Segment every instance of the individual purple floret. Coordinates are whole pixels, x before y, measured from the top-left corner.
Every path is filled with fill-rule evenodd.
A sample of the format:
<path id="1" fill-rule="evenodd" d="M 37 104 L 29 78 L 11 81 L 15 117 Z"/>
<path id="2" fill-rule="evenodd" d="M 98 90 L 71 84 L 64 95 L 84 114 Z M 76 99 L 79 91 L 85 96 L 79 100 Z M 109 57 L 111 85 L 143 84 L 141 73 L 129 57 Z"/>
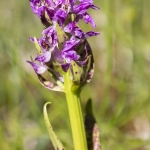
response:
<path id="1" fill-rule="evenodd" d="M 47 69 L 47 67 L 45 66 L 40 65 L 30 61 L 26 61 L 29 63 L 30 63 L 33 68 L 37 74 L 43 74 Z"/>
<path id="2" fill-rule="evenodd" d="M 42 37 L 38 39 L 36 38 L 29 38 L 35 44 L 38 54 L 35 59 L 31 61 L 27 61 L 33 68 L 37 74 L 41 83 L 47 88 L 58 91 L 63 91 L 62 87 L 63 81 L 63 74 L 70 69 L 72 73 L 72 79 L 74 83 L 79 85 L 79 87 L 83 86 L 87 82 L 89 82 L 92 77 L 94 70 L 94 64 L 92 52 L 90 47 L 86 39 L 92 36 L 96 36 L 100 33 L 91 31 L 85 33 L 78 25 L 78 23 L 82 18 L 86 24 L 90 23 L 94 29 L 96 26 L 91 16 L 86 12 L 90 8 L 97 10 L 100 9 L 93 4 L 93 0 L 35 0 L 30 0 L 30 5 L 32 10 L 40 19 L 43 24 L 44 24 L 45 28 L 42 32 Z M 42 74 L 46 71 L 50 72 L 56 81 L 56 83 L 52 83 L 43 78 Z M 77 67 L 72 66 L 76 64 Z M 75 77 L 78 76 L 78 78 Z M 61 86 L 60 84 L 61 81 Z"/>

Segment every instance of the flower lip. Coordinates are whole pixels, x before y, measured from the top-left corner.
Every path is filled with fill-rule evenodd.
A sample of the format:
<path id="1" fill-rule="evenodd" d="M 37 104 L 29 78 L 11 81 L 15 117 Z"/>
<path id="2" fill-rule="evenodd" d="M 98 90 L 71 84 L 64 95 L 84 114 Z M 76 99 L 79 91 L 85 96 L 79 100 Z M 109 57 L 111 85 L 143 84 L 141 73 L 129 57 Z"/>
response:
<path id="1" fill-rule="evenodd" d="M 62 51 L 67 51 L 73 48 L 78 44 L 79 44 L 80 40 L 81 39 L 78 39 L 73 36 L 72 36 L 70 40 L 65 42 L 64 47 Z"/>
<path id="2" fill-rule="evenodd" d="M 66 60 L 66 62 L 70 64 L 72 60 L 77 61 L 80 57 L 77 53 L 76 51 L 72 50 L 71 50 L 67 52 L 61 52 L 61 56 Z"/>
<path id="3" fill-rule="evenodd" d="M 91 1 L 82 1 L 81 3 L 74 6 L 73 8 L 75 13 L 80 14 L 84 14 L 89 8 L 96 9 L 100 9 L 91 3 L 94 3 Z"/>
<path id="4" fill-rule="evenodd" d="M 85 37 L 88 38 L 92 36 L 96 36 L 100 34 L 101 33 L 97 32 L 90 31 L 85 33 Z"/>
<path id="5" fill-rule="evenodd" d="M 44 62 L 45 63 L 50 61 L 51 56 L 51 52 L 49 51 L 47 51 L 42 54 L 43 55 L 38 55 L 35 59 L 35 60 L 43 63 Z"/>
<path id="6" fill-rule="evenodd" d="M 95 27 L 96 29 L 96 25 L 93 20 L 91 16 L 87 13 L 85 13 L 84 15 L 83 13 L 83 18 L 86 24 L 90 23 L 94 29 Z"/>
<path id="7" fill-rule="evenodd" d="M 47 67 L 45 66 L 40 65 L 30 61 L 26 61 L 30 64 L 31 64 L 31 65 L 37 74 L 43 74 L 47 69 Z"/>
<path id="8" fill-rule="evenodd" d="M 71 33 L 73 30 L 76 24 L 75 22 L 72 22 L 68 24 L 64 27 L 64 31 L 68 33 Z"/>
<path id="9" fill-rule="evenodd" d="M 58 9 L 55 14 L 56 20 L 58 20 L 58 21 L 60 25 L 60 26 L 64 26 L 63 25 L 67 16 L 67 12 L 66 11 L 62 9 Z"/>

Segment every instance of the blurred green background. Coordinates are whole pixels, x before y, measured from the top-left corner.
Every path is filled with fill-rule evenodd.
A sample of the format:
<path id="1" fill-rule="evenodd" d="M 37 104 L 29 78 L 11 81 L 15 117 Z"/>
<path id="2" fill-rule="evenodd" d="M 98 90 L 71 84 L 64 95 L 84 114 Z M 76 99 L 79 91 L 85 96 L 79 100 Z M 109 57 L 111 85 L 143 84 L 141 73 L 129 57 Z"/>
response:
<path id="1" fill-rule="evenodd" d="M 101 8 L 100 11 L 89 10 L 97 25 L 96 31 L 101 32 L 100 36 L 89 39 L 95 59 L 95 74 L 91 82 L 86 86 L 81 95 L 83 106 L 84 106 L 88 98 L 92 97 L 93 101 L 94 113 L 98 122 L 101 134 L 101 144 L 103 150 L 150 150 L 150 61 L 150 21 L 149 17 L 150 11 L 150 0 L 94 0 L 94 3 Z M 52 105 L 48 108 L 49 117 L 56 132 L 68 150 L 73 149 L 72 145 L 71 132 L 69 122 L 68 112 L 64 93 L 51 92 L 45 89 L 40 85 L 34 72 L 30 65 L 25 62 L 30 59 L 30 54 L 36 56 L 36 51 L 34 46 L 27 38 L 35 36 L 40 37 L 43 28 L 38 17 L 31 12 L 28 0 L 18 0 L 8 1 L 0 0 L 0 61 L 0 120 L 0 150 L 53 150 L 43 119 L 42 109 L 45 102 L 51 101 Z M 91 30 L 91 25 L 85 25 L 82 21 L 81 25 L 85 31 Z"/>

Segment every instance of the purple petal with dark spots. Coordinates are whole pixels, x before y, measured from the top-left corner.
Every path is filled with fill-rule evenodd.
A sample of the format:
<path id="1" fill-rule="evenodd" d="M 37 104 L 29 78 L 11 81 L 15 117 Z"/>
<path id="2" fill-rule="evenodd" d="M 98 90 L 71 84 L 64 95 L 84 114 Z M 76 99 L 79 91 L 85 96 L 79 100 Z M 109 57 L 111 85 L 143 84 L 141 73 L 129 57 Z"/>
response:
<path id="1" fill-rule="evenodd" d="M 93 20 L 91 16 L 87 13 L 85 13 L 84 15 L 83 13 L 83 18 L 86 24 L 90 23 L 94 29 L 96 26 L 96 25 Z"/>
<path id="2" fill-rule="evenodd" d="M 51 47 L 52 47 L 56 46 L 58 42 L 56 30 L 53 26 L 51 26 L 49 27 L 44 30 L 43 29 L 42 35 L 43 33 L 43 37 L 44 39 L 46 44 L 47 44 Z"/>
<path id="3" fill-rule="evenodd" d="M 30 0 L 30 5 L 32 10 L 36 15 L 38 12 L 39 7 L 40 8 L 42 4 L 41 0 Z"/>
<path id="4" fill-rule="evenodd" d="M 76 0 L 70 0 L 71 12 L 73 7 L 73 6 L 76 2 Z"/>
<path id="5" fill-rule="evenodd" d="M 85 33 L 85 37 L 88 38 L 92 36 L 96 36 L 100 34 L 101 33 L 97 32 L 90 31 Z"/>
<path id="6" fill-rule="evenodd" d="M 47 51 L 42 54 L 43 55 L 38 55 L 35 59 L 35 60 L 43 63 L 44 61 L 45 63 L 50 61 L 51 57 L 51 52 L 49 51 Z"/>
<path id="7" fill-rule="evenodd" d="M 76 24 L 75 22 L 72 22 L 68 24 L 64 27 L 64 31 L 68 33 L 71 33 L 73 30 Z"/>
<path id="8" fill-rule="evenodd" d="M 61 26 L 63 25 L 65 20 L 67 16 L 67 12 L 66 11 L 62 9 L 58 9 L 55 14 L 56 19 L 58 20 Z"/>
<path id="9" fill-rule="evenodd" d="M 74 32 L 75 36 L 81 39 L 84 38 L 84 34 L 82 30 L 78 27 L 77 26 L 74 30 Z"/>
<path id="10" fill-rule="evenodd" d="M 63 63 L 63 59 L 60 54 L 60 51 L 56 46 L 53 50 L 51 56 L 52 54 L 51 59 L 52 61 L 56 61 L 60 63 L 60 64 Z"/>
<path id="11" fill-rule="evenodd" d="M 46 9 L 46 7 L 44 6 L 42 6 L 37 9 L 37 14 L 40 19 L 42 15 L 43 16 Z"/>
<path id="12" fill-rule="evenodd" d="M 54 28 L 55 27 L 51 26 L 47 28 L 42 31 L 42 34 L 50 34 L 51 36 L 52 32 L 53 34 Z"/>
<path id="13" fill-rule="evenodd" d="M 37 74 L 43 74 L 47 69 L 47 67 L 45 66 L 40 65 L 30 61 L 26 61 L 30 64 L 31 64 L 31 65 Z"/>
<path id="14" fill-rule="evenodd" d="M 83 2 L 79 4 L 74 6 L 73 8 L 75 13 L 77 13 L 79 16 L 79 14 L 83 14 L 90 8 L 95 9 L 99 9 L 99 8 L 95 6 L 89 1 L 84 2 L 83 0 Z"/>
<path id="15" fill-rule="evenodd" d="M 72 37 L 70 40 L 65 42 L 64 47 L 62 51 L 66 51 L 71 49 L 77 45 L 80 41 L 81 40 L 74 38 L 76 37 Z"/>
<path id="16" fill-rule="evenodd" d="M 64 0 L 55 0 L 54 3 L 55 3 L 55 7 L 57 7 L 62 4 Z"/>
<path id="17" fill-rule="evenodd" d="M 71 63 L 72 60 L 76 61 L 77 60 L 81 57 L 78 55 L 77 55 L 76 51 L 72 50 L 71 51 L 63 52 L 61 52 L 62 57 L 66 60 L 67 63 Z"/>

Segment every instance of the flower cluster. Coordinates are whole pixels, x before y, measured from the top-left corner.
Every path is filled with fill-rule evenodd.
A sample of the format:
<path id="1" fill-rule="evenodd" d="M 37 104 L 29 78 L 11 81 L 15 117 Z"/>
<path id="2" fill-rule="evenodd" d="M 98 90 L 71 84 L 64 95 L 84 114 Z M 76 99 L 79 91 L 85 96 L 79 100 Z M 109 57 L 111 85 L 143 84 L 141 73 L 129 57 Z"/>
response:
<path id="1" fill-rule="evenodd" d="M 76 84 L 83 84 L 91 79 L 93 72 L 93 59 L 91 49 L 86 39 L 92 36 L 95 36 L 99 34 L 98 32 L 88 31 L 90 32 L 83 32 L 79 26 L 78 22 L 83 19 L 85 23 L 90 23 L 94 29 L 96 26 L 91 16 L 87 12 L 88 8 L 96 9 L 100 9 L 93 4 L 93 0 L 35 0 L 30 0 L 30 5 L 32 9 L 33 13 L 37 14 L 43 24 L 44 24 L 45 28 L 42 33 L 42 38 L 30 38 L 31 41 L 34 42 L 36 47 L 38 51 L 38 55 L 35 59 L 31 61 L 26 62 L 30 63 L 37 74 L 39 78 L 41 83 L 46 87 L 52 90 L 62 91 L 62 86 L 56 82 L 56 84 L 47 81 L 41 76 L 45 71 L 49 71 L 57 81 L 61 81 L 63 84 L 63 72 L 66 72 L 70 68 L 73 75 L 73 79 Z"/>

